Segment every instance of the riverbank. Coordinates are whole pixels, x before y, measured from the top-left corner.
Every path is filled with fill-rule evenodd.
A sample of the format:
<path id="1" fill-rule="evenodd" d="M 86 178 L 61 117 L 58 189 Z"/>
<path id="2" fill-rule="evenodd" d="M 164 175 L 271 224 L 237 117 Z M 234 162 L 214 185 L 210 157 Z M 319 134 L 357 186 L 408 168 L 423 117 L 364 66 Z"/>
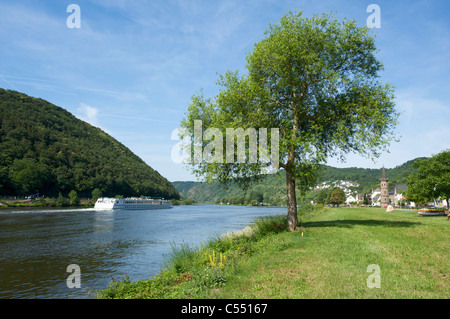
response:
<path id="1" fill-rule="evenodd" d="M 11 200 L 0 200 L 0 209 L 23 208 L 80 208 L 94 208 L 95 204 L 95 201 L 88 199 L 81 199 L 77 205 L 70 205 L 69 203 L 70 201 L 66 199 L 62 201 L 56 198 L 39 198 L 41 199 Z M 172 206 L 189 205 L 193 205 L 194 203 L 192 200 L 186 199 L 182 201 L 176 200 L 172 200 Z"/>
<path id="2" fill-rule="evenodd" d="M 246 299 L 265 298 L 423 298 L 447 298 L 449 291 L 448 263 L 450 248 L 448 231 L 450 224 L 445 217 L 419 217 L 417 213 L 398 211 L 391 213 L 379 208 L 327 208 L 313 212 L 304 215 L 303 231 L 285 232 L 285 216 L 279 216 L 262 219 L 241 233 L 214 239 L 197 249 L 184 245 L 173 247 L 173 253 L 168 256 L 165 269 L 150 280 L 131 281 L 126 278 L 111 282 L 108 288 L 98 292 L 97 298 L 242 298 Z"/>
<path id="3" fill-rule="evenodd" d="M 29 209 L 38 208 L 93 208 L 95 204 L 91 201 L 85 200 L 87 201 L 82 201 L 77 205 L 72 205 L 64 203 L 60 203 L 57 199 L 46 198 L 41 200 L 2 200 L 0 203 L 0 209 L 29 208 Z"/>

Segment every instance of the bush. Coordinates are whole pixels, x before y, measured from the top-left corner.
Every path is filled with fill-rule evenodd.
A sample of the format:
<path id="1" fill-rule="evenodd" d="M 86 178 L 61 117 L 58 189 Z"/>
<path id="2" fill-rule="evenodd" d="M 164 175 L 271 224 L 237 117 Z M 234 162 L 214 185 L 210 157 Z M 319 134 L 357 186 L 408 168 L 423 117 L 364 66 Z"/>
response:
<path id="1" fill-rule="evenodd" d="M 174 199 L 174 200 L 171 201 L 171 202 L 173 206 L 177 206 L 181 204 L 179 200 Z"/>
<path id="2" fill-rule="evenodd" d="M 257 239 L 264 237 L 270 234 L 280 233 L 281 232 L 286 231 L 287 215 L 277 215 L 275 216 L 267 216 L 256 220 L 255 225 L 256 226 L 255 231 L 255 235 Z"/>
<path id="3" fill-rule="evenodd" d="M 227 283 L 227 278 L 225 270 L 223 268 L 215 267 L 211 267 L 213 268 L 208 268 L 196 270 L 193 275 L 194 280 L 194 284 L 200 289 L 205 288 L 215 288 L 223 286 Z"/>
<path id="4" fill-rule="evenodd" d="M 201 263 L 199 256 L 201 255 L 199 251 L 193 247 L 191 247 L 186 243 L 182 242 L 178 247 L 174 244 L 172 244 L 172 252 L 168 255 L 164 255 L 164 265 L 167 269 L 175 271 L 178 274 L 185 273 L 190 269 L 197 266 Z"/>
<path id="5" fill-rule="evenodd" d="M 70 205 L 69 199 L 63 197 L 61 192 L 59 192 L 58 201 L 58 206 L 60 206 L 65 207 Z"/>
<path id="6" fill-rule="evenodd" d="M 182 279 L 182 277 L 171 271 L 164 271 L 155 276 L 150 280 L 140 280 L 132 282 L 127 278 L 117 281 L 113 279 L 105 290 L 102 290 L 97 293 L 97 298 L 102 299 L 145 299 L 149 298 L 154 299 L 161 299 L 165 298 L 170 299 L 177 297 L 179 287 L 177 285 Z"/>
<path id="7" fill-rule="evenodd" d="M 92 199 L 95 203 L 97 200 L 97 199 L 102 197 L 103 195 L 102 191 L 98 188 L 96 188 L 92 191 L 91 195 L 92 193 Z"/>
<path id="8" fill-rule="evenodd" d="M 69 196 L 70 201 L 70 205 L 74 206 L 78 206 L 80 203 L 80 202 L 77 192 L 74 190 L 73 190 L 69 193 L 68 197 Z"/>
<path id="9" fill-rule="evenodd" d="M 45 207 L 55 207 L 59 204 L 58 203 L 55 199 L 51 198 L 45 198 L 43 203 Z"/>

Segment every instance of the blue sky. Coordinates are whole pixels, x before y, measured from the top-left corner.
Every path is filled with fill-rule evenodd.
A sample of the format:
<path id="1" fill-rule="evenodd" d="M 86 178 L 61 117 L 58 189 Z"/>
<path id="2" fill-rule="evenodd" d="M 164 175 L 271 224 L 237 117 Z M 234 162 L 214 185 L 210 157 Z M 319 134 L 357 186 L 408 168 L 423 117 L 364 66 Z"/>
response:
<path id="1" fill-rule="evenodd" d="M 206 96 L 214 96 L 218 90 L 216 83 L 218 75 L 228 70 L 244 70 L 246 56 L 260 39 L 270 23 L 277 23 L 282 15 L 292 10 L 303 10 L 305 16 L 333 11 L 339 19 L 347 17 L 364 26 L 370 14 L 365 9 L 371 4 L 377 4 L 381 10 L 381 28 L 375 29 L 378 55 L 385 67 L 381 80 L 395 85 L 396 104 L 401 116 L 397 130 L 401 142 L 391 144 L 390 150 L 374 162 L 358 155 L 349 155 L 345 164 L 331 158 L 327 164 L 338 167 L 392 168 L 416 157 L 430 156 L 450 147 L 450 0 L 402 1 L 323 0 L 318 1 L 262 0 L 135 0 L 103 0 L 81 1 L 74 0 L 12 1 L 0 0 L 0 87 L 15 90 L 47 100 L 66 109 L 78 117 L 104 130 L 129 148 L 151 166 L 171 181 L 195 179 L 183 165 L 174 163 L 171 158 L 171 150 L 177 142 L 170 138 L 184 116 L 192 95 L 202 90 Z M 65 11 L 71 3 L 79 5 L 81 12 L 81 28 L 68 28 L 66 21 L 71 13 Z"/>

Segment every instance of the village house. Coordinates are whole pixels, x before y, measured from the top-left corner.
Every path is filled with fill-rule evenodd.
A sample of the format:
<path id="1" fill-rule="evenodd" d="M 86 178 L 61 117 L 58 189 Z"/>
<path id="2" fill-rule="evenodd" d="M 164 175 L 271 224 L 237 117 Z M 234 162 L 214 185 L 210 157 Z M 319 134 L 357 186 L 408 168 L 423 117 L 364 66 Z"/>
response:
<path id="1" fill-rule="evenodd" d="M 407 185 L 403 184 L 395 184 L 391 191 L 388 190 L 389 186 L 388 179 L 384 168 L 383 166 L 380 181 L 380 187 L 372 190 L 372 192 L 367 194 L 367 198 L 372 206 L 385 207 L 389 205 L 396 206 L 401 206 L 402 201 L 406 200 Z M 346 195 L 346 204 L 350 205 L 354 203 L 362 204 L 364 200 L 364 194 L 355 194 L 349 189 L 346 187 L 358 185 L 347 182 L 340 181 L 340 186 L 344 186 L 344 191 Z M 447 201 L 439 198 L 434 202 L 427 203 L 430 206 L 443 207 L 447 207 Z M 406 204 L 411 207 L 417 207 L 413 201 Z M 324 183 L 321 187 L 325 186 L 330 187 Z"/>

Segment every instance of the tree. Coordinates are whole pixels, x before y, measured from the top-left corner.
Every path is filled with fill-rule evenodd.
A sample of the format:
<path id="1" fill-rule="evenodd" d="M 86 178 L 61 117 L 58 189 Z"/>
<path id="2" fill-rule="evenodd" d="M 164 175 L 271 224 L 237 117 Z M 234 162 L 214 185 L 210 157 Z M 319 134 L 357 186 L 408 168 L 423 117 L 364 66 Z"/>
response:
<path id="1" fill-rule="evenodd" d="M 258 203 L 260 203 L 264 201 L 264 197 L 262 192 L 260 191 L 255 190 L 251 190 L 249 195 L 249 199 L 250 201 L 254 200 Z"/>
<path id="2" fill-rule="evenodd" d="M 20 160 L 16 159 L 11 167 L 11 180 L 18 192 L 24 195 L 38 192 L 42 192 L 44 186 L 49 178 L 50 173 L 49 172 L 48 167 L 40 163 L 36 163 L 34 159 L 29 158 L 25 158 Z"/>
<path id="3" fill-rule="evenodd" d="M 328 196 L 330 191 L 328 189 L 324 188 L 319 193 L 317 197 L 317 204 L 321 204 L 325 205 L 328 204 L 327 199 Z"/>
<path id="4" fill-rule="evenodd" d="M 58 197 L 58 205 L 63 206 L 69 206 L 69 201 L 66 197 L 65 199 L 60 191 Z"/>
<path id="5" fill-rule="evenodd" d="M 384 68 L 374 55 L 376 47 L 367 27 L 358 27 L 355 21 L 337 21 L 330 15 L 314 16 L 310 18 L 302 18 L 302 12 L 292 13 L 283 16 L 279 24 L 270 25 L 263 39 L 255 45 L 253 51 L 247 58 L 247 74 L 241 77 L 237 71 L 230 71 L 220 76 L 218 83 L 223 88 L 215 98 L 204 98 L 201 92 L 193 96 L 185 119 L 181 122 L 182 138 L 188 136 L 193 146 L 189 151 L 192 159 L 197 159 L 199 146 L 211 153 L 209 158 L 190 162 L 190 169 L 208 182 L 216 180 L 226 184 L 234 180 L 244 188 L 262 177 L 267 167 L 276 168 L 276 163 L 286 174 L 287 214 L 287 227 L 292 231 L 296 230 L 298 224 L 296 191 L 303 195 L 317 182 L 321 166 L 329 156 L 339 156 L 342 161 L 349 152 L 355 152 L 368 157 L 377 157 L 393 138 L 398 115 L 395 110 L 393 100 L 393 90 L 390 85 L 380 83 L 378 73 Z M 242 147 L 248 159 L 257 151 L 264 154 L 264 145 L 271 154 L 278 149 L 279 157 L 260 157 L 256 161 L 229 161 L 228 149 L 234 152 L 233 160 L 239 157 L 237 148 L 227 148 L 227 155 L 219 153 L 226 143 L 218 138 L 226 134 L 229 128 L 257 131 L 256 147 L 249 142 Z M 199 119 L 206 130 L 203 140 L 195 136 L 196 123 Z M 267 128 L 277 128 L 279 133 L 278 142 L 272 131 Z M 279 143 L 273 146 L 273 140 Z"/>
<path id="6" fill-rule="evenodd" d="M 148 195 L 169 198 L 179 198 L 179 193 L 174 189 L 173 185 L 122 144 L 101 130 L 80 120 L 62 108 L 41 99 L 34 98 L 21 93 L 0 88 L 0 186 L 0 195 L 29 195 L 38 192 L 46 196 L 58 197 L 59 192 L 66 194 L 71 190 L 75 190 L 81 196 L 89 198 L 92 190 L 97 187 L 110 196 L 117 194 L 125 194 L 131 196 Z"/>
<path id="7" fill-rule="evenodd" d="M 409 201 L 417 202 L 425 202 L 438 199 L 439 197 L 445 199 L 447 203 L 447 207 L 449 207 L 450 191 L 450 150 L 445 150 L 428 159 L 420 159 L 414 162 L 413 166 L 418 170 L 409 176 L 407 182 L 408 187 L 407 192 L 407 197 Z"/>
<path id="8" fill-rule="evenodd" d="M 80 202 L 79 199 L 77 192 L 75 190 L 71 190 L 69 194 L 68 195 L 68 196 L 70 200 L 70 205 L 74 206 L 78 206 Z"/>
<path id="9" fill-rule="evenodd" d="M 346 202 L 346 196 L 344 192 L 340 187 L 336 187 L 331 193 L 330 200 L 330 204 L 340 206 L 338 205 L 342 204 Z"/>
<path id="10" fill-rule="evenodd" d="M 97 199 L 103 196 L 103 195 L 102 191 L 98 188 L 95 188 L 92 192 L 92 199 L 94 202 L 98 200 Z"/>

